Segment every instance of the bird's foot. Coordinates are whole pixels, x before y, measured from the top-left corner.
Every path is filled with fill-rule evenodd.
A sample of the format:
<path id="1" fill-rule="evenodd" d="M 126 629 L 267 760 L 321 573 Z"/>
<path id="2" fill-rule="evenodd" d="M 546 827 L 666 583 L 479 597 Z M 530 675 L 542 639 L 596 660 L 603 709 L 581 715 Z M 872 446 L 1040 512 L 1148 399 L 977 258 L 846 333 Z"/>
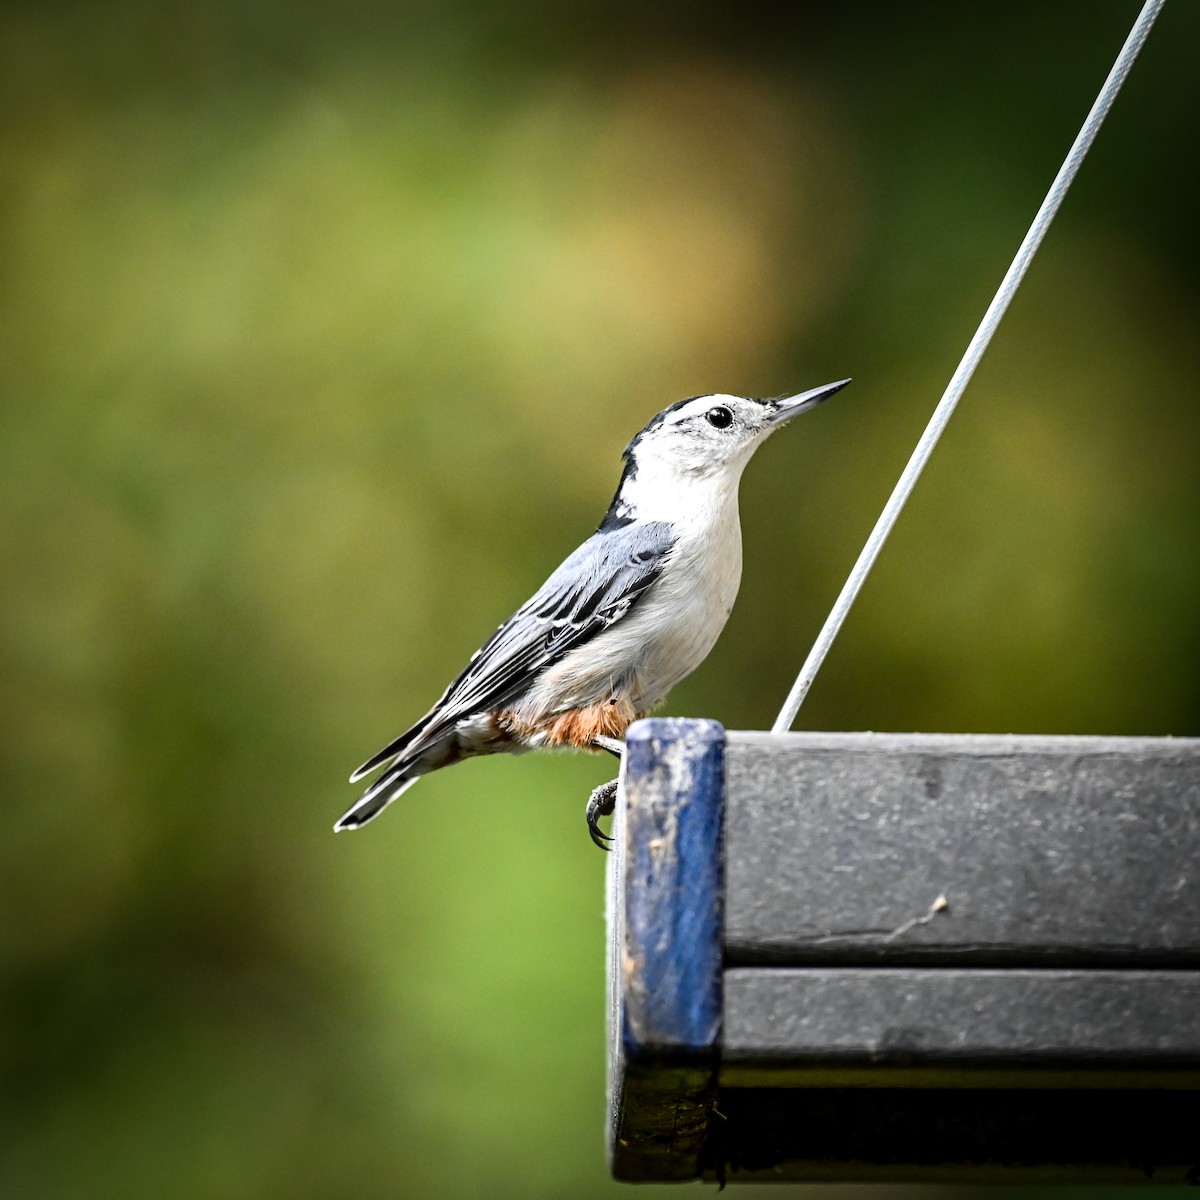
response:
<path id="1" fill-rule="evenodd" d="M 614 812 L 619 779 L 614 779 L 595 788 L 589 798 L 586 808 L 586 818 L 590 836 L 596 846 L 604 850 L 610 850 L 612 838 L 599 828 L 598 821 L 600 817 L 609 816 Z"/>

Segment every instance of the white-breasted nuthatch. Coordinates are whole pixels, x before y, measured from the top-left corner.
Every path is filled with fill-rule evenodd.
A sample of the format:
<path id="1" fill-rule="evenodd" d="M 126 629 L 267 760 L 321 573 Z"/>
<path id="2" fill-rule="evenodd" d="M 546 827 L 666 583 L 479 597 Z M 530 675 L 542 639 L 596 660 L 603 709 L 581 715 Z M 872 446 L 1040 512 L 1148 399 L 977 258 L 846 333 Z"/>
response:
<path id="1" fill-rule="evenodd" d="M 624 451 L 624 471 L 610 507 L 596 532 L 565 560 L 534 595 L 490 637 L 426 715 L 353 772 L 352 783 L 381 767 L 386 769 L 334 826 L 339 830 L 365 825 L 424 774 L 473 756 L 554 746 L 607 750 L 619 756 L 627 726 L 650 711 L 707 656 L 725 624 L 739 588 L 742 560 L 737 488 L 744 468 L 757 447 L 786 421 L 817 406 L 850 382 L 846 379 L 787 398 L 762 400 L 719 394 L 688 398 L 661 411 L 635 436 Z M 616 780 L 594 790 L 585 815 L 594 842 L 605 845 L 596 819 L 613 811 Z"/>

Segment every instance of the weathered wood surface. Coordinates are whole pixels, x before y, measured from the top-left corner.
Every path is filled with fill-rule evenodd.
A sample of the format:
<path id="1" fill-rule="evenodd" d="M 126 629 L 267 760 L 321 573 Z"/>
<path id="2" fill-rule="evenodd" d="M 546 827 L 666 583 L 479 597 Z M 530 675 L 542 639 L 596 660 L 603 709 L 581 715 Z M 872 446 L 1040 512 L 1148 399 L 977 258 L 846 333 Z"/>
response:
<path id="1" fill-rule="evenodd" d="M 810 1086 L 859 1083 L 880 1086 L 1028 1086 L 1033 1074 L 1040 1086 L 1200 1086 L 1200 971 L 1130 970 L 823 967 L 819 968 L 736 968 L 725 971 L 721 1085 Z"/>
<path id="2" fill-rule="evenodd" d="M 1088 1182 L 1200 1182 L 1200 741 L 1193 739 L 1028 738 L 823 734 L 725 734 L 716 723 L 651 720 L 630 728 L 610 880 L 610 1163 L 620 1179 Z"/>
<path id="3" fill-rule="evenodd" d="M 1200 966 L 1200 740 L 1156 738 L 1072 738 L 869 734 L 728 734 L 726 952 L 732 963 L 826 963 Z"/>

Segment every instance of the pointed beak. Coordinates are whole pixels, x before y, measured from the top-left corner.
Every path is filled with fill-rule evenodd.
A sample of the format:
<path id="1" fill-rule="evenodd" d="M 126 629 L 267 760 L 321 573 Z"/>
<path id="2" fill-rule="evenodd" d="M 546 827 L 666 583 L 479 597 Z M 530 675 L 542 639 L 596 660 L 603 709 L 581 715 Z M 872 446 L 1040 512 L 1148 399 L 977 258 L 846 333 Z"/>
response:
<path id="1" fill-rule="evenodd" d="M 815 388 L 798 395 L 775 401 L 773 410 L 767 417 L 767 426 L 777 426 L 798 415 L 815 408 L 852 381 L 848 378 L 837 382 Z"/>

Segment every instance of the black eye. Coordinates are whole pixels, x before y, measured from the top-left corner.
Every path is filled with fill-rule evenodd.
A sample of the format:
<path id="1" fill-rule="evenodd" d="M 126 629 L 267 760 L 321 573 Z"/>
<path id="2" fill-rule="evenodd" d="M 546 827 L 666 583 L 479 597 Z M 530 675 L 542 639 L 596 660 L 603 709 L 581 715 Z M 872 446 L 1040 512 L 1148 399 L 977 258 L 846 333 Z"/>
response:
<path id="1" fill-rule="evenodd" d="M 705 418 L 714 428 L 721 429 L 729 428 L 733 421 L 733 414 L 729 408 L 722 406 L 718 406 L 711 409 L 705 414 Z"/>

